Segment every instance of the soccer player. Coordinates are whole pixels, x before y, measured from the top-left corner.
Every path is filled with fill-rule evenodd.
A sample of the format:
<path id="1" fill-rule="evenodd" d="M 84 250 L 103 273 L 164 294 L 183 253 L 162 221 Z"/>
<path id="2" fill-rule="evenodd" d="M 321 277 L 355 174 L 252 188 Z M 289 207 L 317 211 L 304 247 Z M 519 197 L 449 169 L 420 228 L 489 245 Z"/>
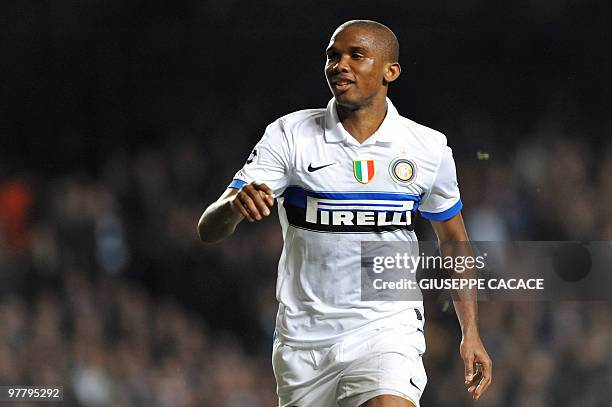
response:
<path id="1" fill-rule="evenodd" d="M 412 221 L 416 210 L 430 220 L 440 243 L 468 240 L 461 214 L 461 204 L 452 154 L 444 135 L 401 116 L 387 97 L 388 86 L 400 76 L 398 40 L 390 29 L 375 21 L 355 20 L 344 23 L 335 30 L 326 51 L 325 77 L 334 96 L 325 109 L 302 110 L 282 117 L 268 126 L 262 138 L 220 198 L 206 209 L 199 222 L 198 231 L 203 242 L 216 242 L 232 234 L 241 220 L 258 221 L 268 217 L 276 199 L 285 243 L 278 267 L 277 298 L 279 305 L 272 359 L 280 407 L 366 406 L 370 407 L 417 406 L 427 381 L 421 357 L 425 350 L 423 330 L 424 316 L 422 301 L 363 301 L 360 290 L 361 268 L 361 241 L 387 241 L 416 242 Z M 477 400 L 491 383 L 492 364 L 478 333 L 476 301 L 454 301 L 463 336 L 459 351 L 465 365 L 465 383 L 471 395 Z"/>

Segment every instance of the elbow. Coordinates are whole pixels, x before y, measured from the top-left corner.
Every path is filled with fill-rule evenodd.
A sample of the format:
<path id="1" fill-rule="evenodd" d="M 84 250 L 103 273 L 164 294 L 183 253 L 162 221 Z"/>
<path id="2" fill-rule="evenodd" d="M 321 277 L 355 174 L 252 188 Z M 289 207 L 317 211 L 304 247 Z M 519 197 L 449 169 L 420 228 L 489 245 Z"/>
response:
<path id="1" fill-rule="evenodd" d="M 209 224 L 204 223 L 201 219 L 198 224 L 197 231 L 200 241 L 207 244 L 217 243 L 222 241 L 227 235 L 223 231 L 213 227 Z"/>
<path id="2" fill-rule="evenodd" d="M 237 224 L 233 218 L 229 217 L 225 218 L 223 214 L 219 212 L 219 208 L 211 205 L 202 215 L 198 221 L 197 232 L 200 240 L 205 243 L 217 243 L 232 234 Z"/>
<path id="3" fill-rule="evenodd" d="M 200 241 L 204 243 L 215 243 L 219 241 L 221 239 L 215 239 L 215 238 L 210 232 L 209 228 L 206 228 L 204 224 L 200 221 L 198 224 L 197 231 Z"/>
<path id="4" fill-rule="evenodd" d="M 206 227 L 204 220 L 204 216 L 202 216 L 199 221 L 197 227 L 197 233 L 199 238 L 201 242 L 206 243 L 214 243 L 213 235 L 212 237 L 210 231 L 210 230 L 211 229 Z"/>
<path id="5" fill-rule="evenodd" d="M 222 239 L 216 239 L 209 235 L 199 229 L 198 228 L 198 233 L 200 241 L 207 244 L 216 243 L 220 241 Z"/>

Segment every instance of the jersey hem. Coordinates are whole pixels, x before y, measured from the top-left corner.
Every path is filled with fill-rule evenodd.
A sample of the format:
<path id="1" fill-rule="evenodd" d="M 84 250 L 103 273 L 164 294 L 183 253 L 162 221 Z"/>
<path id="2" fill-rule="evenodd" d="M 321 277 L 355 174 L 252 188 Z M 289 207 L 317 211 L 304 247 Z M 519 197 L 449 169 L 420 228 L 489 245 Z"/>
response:
<path id="1" fill-rule="evenodd" d="M 278 325 L 275 330 L 277 340 L 286 345 L 296 348 L 306 349 L 326 347 L 330 346 L 344 339 L 350 335 L 366 330 L 374 329 L 408 322 L 413 327 L 415 332 L 423 330 L 424 320 L 418 320 L 413 309 L 419 309 L 424 316 L 423 301 L 414 301 L 415 305 L 402 310 L 396 313 L 374 320 L 331 337 L 323 339 L 298 339 L 286 336 L 282 333 Z M 404 312 L 412 314 L 406 318 L 402 318 Z"/>

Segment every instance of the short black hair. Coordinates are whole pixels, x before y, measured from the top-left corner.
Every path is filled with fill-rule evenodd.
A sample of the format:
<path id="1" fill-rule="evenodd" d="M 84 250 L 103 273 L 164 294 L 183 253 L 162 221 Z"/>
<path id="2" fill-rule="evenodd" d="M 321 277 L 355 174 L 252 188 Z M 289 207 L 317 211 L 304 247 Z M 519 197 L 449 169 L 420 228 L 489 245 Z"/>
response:
<path id="1" fill-rule="evenodd" d="M 351 20 L 342 24 L 336 29 L 336 33 L 346 28 L 354 26 L 363 27 L 376 33 L 381 45 L 382 45 L 385 57 L 388 61 L 395 62 L 399 62 L 399 41 L 393 31 L 383 24 L 372 20 Z"/>

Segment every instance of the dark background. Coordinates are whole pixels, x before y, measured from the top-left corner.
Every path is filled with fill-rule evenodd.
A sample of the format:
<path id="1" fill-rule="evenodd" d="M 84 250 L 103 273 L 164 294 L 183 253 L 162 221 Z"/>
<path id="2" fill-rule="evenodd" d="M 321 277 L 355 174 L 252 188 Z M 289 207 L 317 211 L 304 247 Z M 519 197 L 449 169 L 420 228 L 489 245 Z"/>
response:
<path id="1" fill-rule="evenodd" d="M 239 226 L 237 234 L 217 246 L 198 243 L 195 226 L 203 209 L 220 195 L 270 122 L 294 110 L 325 106 L 331 96 L 323 78 L 324 50 L 334 29 L 348 19 L 367 18 L 385 23 L 399 36 L 402 76 L 390 88 L 390 97 L 402 115 L 446 133 L 455 153 L 468 232 L 473 240 L 610 240 L 612 236 L 612 164 L 610 102 L 612 60 L 609 5 L 602 1 L 517 1 L 364 2 L 122 1 L 4 1 L 0 7 L 0 261 L 0 384 L 63 384 L 69 405 L 272 406 L 275 402 L 269 355 L 275 313 L 274 286 L 282 241 L 276 220 Z M 612 310 L 609 303 L 505 303 L 481 304 L 482 336 L 495 363 L 496 381 L 480 406 L 608 406 L 612 384 Z M 460 336 L 455 316 L 433 298 L 427 308 L 427 370 L 430 379 L 422 405 L 471 406 L 462 387 L 462 365 L 457 353 Z M 428 225 L 421 221 L 418 228 L 421 239 L 434 238 Z"/>
<path id="2" fill-rule="evenodd" d="M 286 113 L 303 108 L 323 106 L 329 96 L 322 74 L 324 49 L 334 28 L 349 18 L 369 18 L 382 21 L 394 29 L 400 41 L 403 74 L 391 93 L 400 111 L 453 136 L 476 116 L 503 126 L 503 134 L 488 135 L 498 143 L 515 143 L 544 115 L 553 115 L 581 137 L 602 140 L 601 129 L 609 124 L 609 89 L 612 69 L 612 55 L 610 51 L 609 6 L 605 1 L 531 1 L 510 2 L 392 2 L 300 2 L 180 1 L 69 2 L 3 1 L 1 22 L 2 44 L 2 138 L 9 141 L 2 160 L 12 159 L 14 165 L 55 171 L 85 167 L 95 171 L 112 152 L 165 142 L 176 129 L 187 130 L 204 149 L 211 138 L 232 137 L 226 122 L 234 118 L 250 129 L 252 143 L 257 140 L 265 124 Z"/>

